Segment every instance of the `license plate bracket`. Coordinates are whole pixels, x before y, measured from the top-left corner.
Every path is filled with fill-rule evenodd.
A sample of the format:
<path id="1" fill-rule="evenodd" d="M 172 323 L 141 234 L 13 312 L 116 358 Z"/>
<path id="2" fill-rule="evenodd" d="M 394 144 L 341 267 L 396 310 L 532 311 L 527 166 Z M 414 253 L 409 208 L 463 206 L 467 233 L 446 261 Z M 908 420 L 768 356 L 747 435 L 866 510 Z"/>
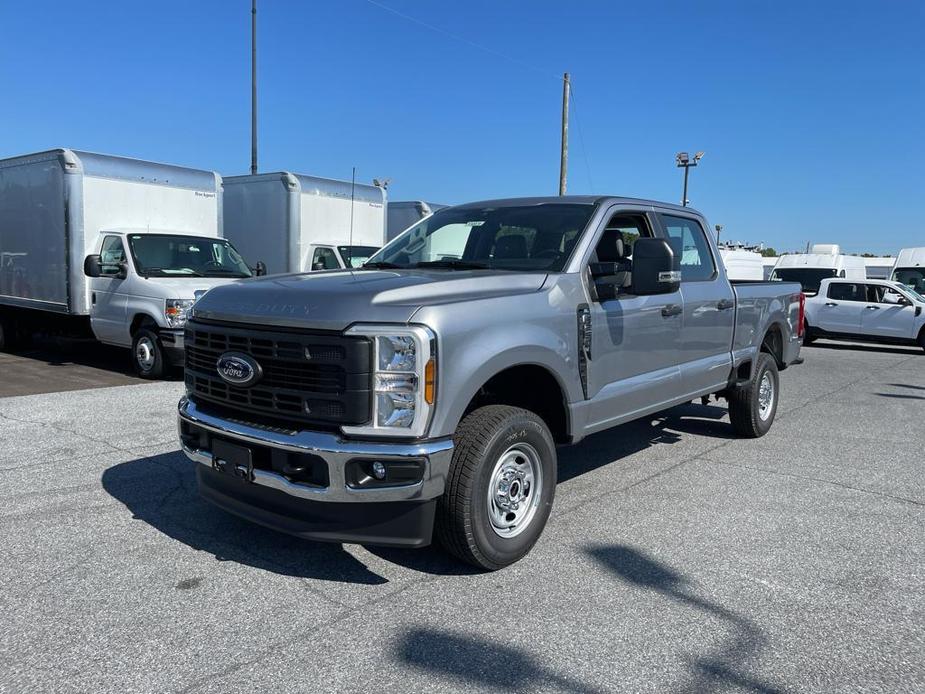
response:
<path id="1" fill-rule="evenodd" d="M 212 439 L 212 467 L 219 472 L 233 476 L 246 482 L 253 482 L 254 474 L 252 450 L 248 447 L 236 444 L 220 439 Z"/>

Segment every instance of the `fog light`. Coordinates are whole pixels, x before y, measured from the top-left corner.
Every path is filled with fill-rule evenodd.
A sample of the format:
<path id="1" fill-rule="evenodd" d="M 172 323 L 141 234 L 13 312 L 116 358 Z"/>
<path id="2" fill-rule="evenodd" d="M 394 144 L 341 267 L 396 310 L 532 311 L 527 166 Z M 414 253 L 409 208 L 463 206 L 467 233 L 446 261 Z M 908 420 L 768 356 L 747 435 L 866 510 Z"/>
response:
<path id="1" fill-rule="evenodd" d="M 385 467 L 380 461 L 375 461 L 372 465 L 372 469 L 374 477 L 378 480 L 384 480 L 386 476 L 387 472 Z"/>

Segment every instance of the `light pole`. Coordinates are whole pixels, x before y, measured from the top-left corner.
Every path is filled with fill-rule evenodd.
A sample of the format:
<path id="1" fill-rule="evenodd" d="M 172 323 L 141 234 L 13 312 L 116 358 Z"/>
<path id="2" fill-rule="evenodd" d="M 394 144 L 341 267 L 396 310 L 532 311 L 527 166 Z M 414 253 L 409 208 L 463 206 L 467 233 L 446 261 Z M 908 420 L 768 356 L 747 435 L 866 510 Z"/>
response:
<path id="1" fill-rule="evenodd" d="M 252 175 L 257 174 L 257 93 L 256 42 L 257 0 L 252 0 L 252 39 L 251 102 L 251 163 L 250 170 Z"/>
<path id="2" fill-rule="evenodd" d="M 705 152 L 701 151 L 696 153 L 692 160 L 687 152 L 679 152 L 676 156 L 676 166 L 684 168 L 683 190 L 682 201 L 682 206 L 687 206 L 688 202 L 687 196 L 689 168 L 697 166 L 699 161 L 703 156 Z"/>

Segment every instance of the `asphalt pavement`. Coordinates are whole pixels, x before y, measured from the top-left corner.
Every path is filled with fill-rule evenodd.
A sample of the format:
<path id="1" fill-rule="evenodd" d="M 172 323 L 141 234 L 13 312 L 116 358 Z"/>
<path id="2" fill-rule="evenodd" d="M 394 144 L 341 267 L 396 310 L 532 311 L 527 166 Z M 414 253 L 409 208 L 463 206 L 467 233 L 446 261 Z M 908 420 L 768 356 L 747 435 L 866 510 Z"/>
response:
<path id="1" fill-rule="evenodd" d="M 722 407 L 690 405 L 592 437 L 560 453 L 560 482 L 550 524 L 531 555 L 497 573 L 474 573 L 437 550 L 393 550 L 309 543 L 248 524 L 203 503 L 196 494 L 192 465 L 177 450 L 174 412 L 182 383 L 148 383 L 0 399 L 0 692 L 524 692 L 917 692 L 925 690 L 925 477 L 924 473 L 925 355 L 921 351 L 821 343 L 804 349 L 805 364 L 783 372 L 780 409 L 773 430 L 761 440 L 736 439 Z"/>

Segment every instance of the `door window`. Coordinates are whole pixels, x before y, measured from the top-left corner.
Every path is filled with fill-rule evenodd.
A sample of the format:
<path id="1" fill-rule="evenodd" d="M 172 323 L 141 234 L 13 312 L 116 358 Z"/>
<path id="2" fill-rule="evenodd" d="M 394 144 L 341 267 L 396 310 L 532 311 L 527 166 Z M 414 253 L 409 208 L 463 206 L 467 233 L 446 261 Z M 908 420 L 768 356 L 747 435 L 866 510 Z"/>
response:
<path id="1" fill-rule="evenodd" d="M 326 247 L 319 247 L 315 249 L 312 259 L 311 270 L 318 270 L 337 269 L 340 267 L 336 256 L 332 248 Z"/>
<path id="2" fill-rule="evenodd" d="M 713 279 L 716 273 L 715 265 L 708 241 L 702 228 L 698 222 L 692 219 L 678 217 L 662 214 L 660 217 L 668 235 L 668 239 L 674 251 L 681 255 L 681 267 L 682 282 L 705 281 Z"/>
<path id="3" fill-rule="evenodd" d="M 852 301 L 863 302 L 867 300 L 866 291 L 866 285 L 843 282 L 833 282 L 829 284 L 827 298 L 839 301 Z"/>
<path id="4" fill-rule="evenodd" d="M 126 263 L 126 256 L 121 238 L 117 236 L 107 236 L 103 242 L 100 255 L 101 263 L 101 274 L 109 276 L 119 274 L 124 263 Z"/>

